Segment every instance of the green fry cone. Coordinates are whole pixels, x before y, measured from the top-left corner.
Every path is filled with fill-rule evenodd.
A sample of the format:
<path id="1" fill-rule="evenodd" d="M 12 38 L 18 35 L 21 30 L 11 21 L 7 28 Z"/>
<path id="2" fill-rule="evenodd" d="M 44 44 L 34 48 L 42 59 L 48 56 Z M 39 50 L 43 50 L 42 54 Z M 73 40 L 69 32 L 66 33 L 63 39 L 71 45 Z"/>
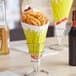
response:
<path id="1" fill-rule="evenodd" d="M 52 3 L 52 8 L 54 16 L 55 22 L 61 21 L 62 19 L 67 18 L 68 18 L 69 14 L 73 1 L 74 0 L 52 0 L 51 5 Z"/>
<path id="2" fill-rule="evenodd" d="M 24 26 L 26 27 L 23 27 L 24 33 L 24 34 L 26 37 L 27 42 L 29 50 L 29 54 L 30 53 L 32 57 L 37 58 L 39 58 L 42 54 L 44 48 L 44 44 L 46 39 L 47 29 L 48 29 L 48 25 L 43 25 L 47 27 L 39 26 L 41 27 L 38 26 L 26 25 L 26 24 L 22 26 Z M 28 28 L 28 26 L 29 26 L 29 27 Z M 35 29 L 35 27 L 36 27 L 36 28 Z"/>

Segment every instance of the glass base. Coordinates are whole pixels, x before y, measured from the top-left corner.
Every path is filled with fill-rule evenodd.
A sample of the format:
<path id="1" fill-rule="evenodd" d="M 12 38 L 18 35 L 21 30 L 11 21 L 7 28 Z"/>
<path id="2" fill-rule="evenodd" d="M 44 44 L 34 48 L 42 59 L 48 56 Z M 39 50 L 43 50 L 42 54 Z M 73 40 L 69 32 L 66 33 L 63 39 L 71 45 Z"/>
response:
<path id="1" fill-rule="evenodd" d="M 43 70 L 37 71 L 39 72 L 32 71 L 31 73 L 25 74 L 23 75 L 26 76 L 49 76 L 49 72 L 45 70 L 41 69 Z"/>
<path id="2" fill-rule="evenodd" d="M 60 51 L 64 49 L 66 47 L 62 45 L 54 44 L 56 45 L 53 45 L 47 48 L 57 51 Z"/>

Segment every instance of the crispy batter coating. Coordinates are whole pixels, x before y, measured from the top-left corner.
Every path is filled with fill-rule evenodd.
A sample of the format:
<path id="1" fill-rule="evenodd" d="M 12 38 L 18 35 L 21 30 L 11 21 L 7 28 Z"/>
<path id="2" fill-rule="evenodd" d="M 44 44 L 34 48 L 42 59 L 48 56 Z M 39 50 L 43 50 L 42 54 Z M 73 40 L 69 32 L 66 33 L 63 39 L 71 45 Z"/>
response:
<path id="1" fill-rule="evenodd" d="M 47 23 L 48 21 L 48 20 L 43 14 L 39 12 L 27 11 L 28 12 L 24 12 L 22 15 L 22 21 L 26 23 L 31 24 L 37 26 L 41 26 Z"/>

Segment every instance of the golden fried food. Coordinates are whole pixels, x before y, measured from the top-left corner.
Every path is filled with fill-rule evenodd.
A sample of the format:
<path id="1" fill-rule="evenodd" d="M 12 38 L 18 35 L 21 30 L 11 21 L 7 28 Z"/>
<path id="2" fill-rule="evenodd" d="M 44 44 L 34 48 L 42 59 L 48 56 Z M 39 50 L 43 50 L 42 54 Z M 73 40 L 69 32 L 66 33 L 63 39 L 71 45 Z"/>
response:
<path id="1" fill-rule="evenodd" d="M 37 26 L 35 25 L 40 26 L 41 26 L 47 23 L 48 21 L 48 20 L 42 13 L 38 12 L 28 11 L 30 12 L 24 12 L 22 17 L 22 21 L 26 23 L 31 24 Z M 24 19 L 24 17 L 25 17 L 25 18 Z"/>
<path id="2" fill-rule="evenodd" d="M 34 17 L 29 14 L 27 14 L 26 17 L 27 17 L 26 21 L 29 21 L 26 23 L 35 25 L 40 26 L 41 25 L 40 21 Z"/>
<path id="3" fill-rule="evenodd" d="M 25 14 L 22 14 L 22 21 L 25 22 L 26 20 L 27 19 Z"/>
<path id="4" fill-rule="evenodd" d="M 38 19 L 41 23 L 41 25 L 42 25 L 46 24 L 48 20 L 46 19 L 48 18 L 44 17 L 42 13 L 38 12 L 29 12 L 26 14 L 31 14 L 29 15 L 33 16 Z"/>

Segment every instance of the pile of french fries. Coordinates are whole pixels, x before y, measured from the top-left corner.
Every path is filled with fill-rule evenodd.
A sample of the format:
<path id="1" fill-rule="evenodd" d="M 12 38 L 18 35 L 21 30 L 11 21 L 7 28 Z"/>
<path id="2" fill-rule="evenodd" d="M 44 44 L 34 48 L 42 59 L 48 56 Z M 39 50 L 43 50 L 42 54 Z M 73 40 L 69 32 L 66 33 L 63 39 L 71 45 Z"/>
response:
<path id="1" fill-rule="evenodd" d="M 47 24 L 48 20 L 43 14 L 39 12 L 35 12 L 31 10 L 29 11 L 24 11 L 22 14 L 22 22 L 36 26 L 42 26 L 46 24 Z"/>

